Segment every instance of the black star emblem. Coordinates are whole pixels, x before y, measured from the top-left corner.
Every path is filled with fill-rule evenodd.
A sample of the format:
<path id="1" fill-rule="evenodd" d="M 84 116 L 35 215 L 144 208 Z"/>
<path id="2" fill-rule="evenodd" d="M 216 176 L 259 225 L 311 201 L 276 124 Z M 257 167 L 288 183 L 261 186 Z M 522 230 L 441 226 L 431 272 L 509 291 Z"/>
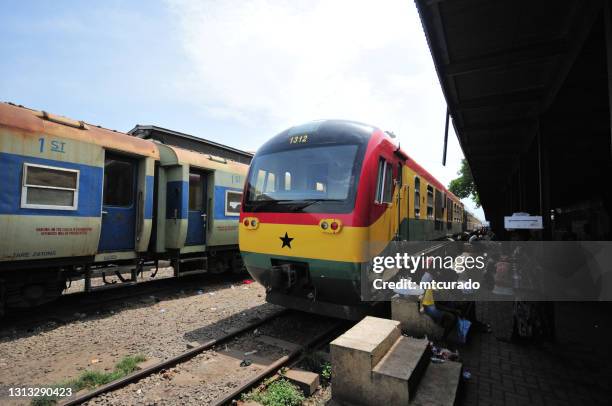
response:
<path id="1" fill-rule="evenodd" d="M 285 237 L 279 237 L 279 238 L 282 242 L 282 248 L 286 246 L 289 248 L 291 248 L 291 241 L 295 238 L 290 238 L 286 232 L 284 236 Z"/>

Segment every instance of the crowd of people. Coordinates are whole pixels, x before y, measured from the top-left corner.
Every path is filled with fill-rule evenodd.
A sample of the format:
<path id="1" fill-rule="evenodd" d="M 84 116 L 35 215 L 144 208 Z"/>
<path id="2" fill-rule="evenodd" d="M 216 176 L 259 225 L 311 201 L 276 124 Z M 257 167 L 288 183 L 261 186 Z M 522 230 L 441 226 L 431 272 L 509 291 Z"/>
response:
<path id="1" fill-rule="evenodd" d="M 449 348 L 458 341 L 455 337 L 461 337 L 466 319 L 470 329 L 485 333 L 492 333 L 491 325 L 478 319 L 476 308 L 485 301 L 501 310 L 505 310 L 512 319 L 507 332 L 500 332 L 498 338 L 507 340 L 524 341 L 540 341 L 554 338 L 554 317 L 552 304 L 546 302 L 527 300 L 522 294 L 528 290 L 525 286 L 527 282 L 533 280 L 530 276 L 533 272 L 537 272 L 538 264 L 529 259 L 520 245 L 489 243 L 496 240 L 495 235 L 486 228 L 462 237 L 462 242 L 451 243 L 444 254 L 457 258 L 464 257 L 460 262 L 465 264 L 465 257 L 485 256 L 486 260 L 484 269 L 469 269 L 459 272 L 451 272 L 447 269 L 437 269 L 426 264 L 415 274 L 414 279 L 422 282 L 441 281 L 460 281 L 470 279 L 479 283 L 479 292 L 464 289 L 460 292 L 451 292 L 432 289 L 426 289 L 419 297 L 419 310 L 444 329 L 441 344 Z M 512 233 L 512 241 L 524 241 L 529 238 L 528 233 Z M 530 285 L 529 289 L 537 289 Z M 457 332 L 451 339 L 451 334 Z"/>

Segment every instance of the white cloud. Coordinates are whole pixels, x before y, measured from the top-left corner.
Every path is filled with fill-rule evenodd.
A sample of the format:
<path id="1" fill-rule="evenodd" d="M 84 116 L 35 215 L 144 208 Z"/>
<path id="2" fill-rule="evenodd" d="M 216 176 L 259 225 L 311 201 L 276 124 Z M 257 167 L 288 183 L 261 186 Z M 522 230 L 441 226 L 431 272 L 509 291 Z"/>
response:
<path id="1" fill-rule="evenodd" d="M 377 2 L 347 1 L 234 1 L 168 0 L 169 6 L 178 23 L 178 33 L 185 53 L 191 65 L 179 84 L 182 92 L 209 115 L 231 121 L 237 121 L 255 131 L 279 131 L 287 127 L 320 118 L 345 118 L 369 123 L 395 132 L 407 152 L 446 184 L 455 176 L 462 155 L 455 137 L 451 133 L 447 167 L 441 167 L 445 104 L 415 6 L 411 1 L 402 0 Z M 249 140 L 241 140 L 245 149 L 254 149 L 274 133 L 262 133 Z"/>

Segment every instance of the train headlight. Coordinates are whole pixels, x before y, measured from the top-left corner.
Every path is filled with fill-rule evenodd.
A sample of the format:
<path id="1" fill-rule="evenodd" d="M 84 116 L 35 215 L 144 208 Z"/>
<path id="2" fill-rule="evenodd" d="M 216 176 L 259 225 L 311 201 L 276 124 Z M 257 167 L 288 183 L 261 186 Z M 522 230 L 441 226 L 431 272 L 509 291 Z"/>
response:
<path id="1" fill-rule="evenodd" d="M 340 232 L 342 228 L 342 223 L 340 220 L 331 218 L 332 219 L 324 219 L 320 220 L 319 224 L 321 231 L 325 232 L 326 233 L 335 234 Z"/>
<path id="2" fill-rule="evenodd" d="M 242 223 L 246 229 L 253 230 L 257 229 L 259 225 L 259 221 L 257 218 L 251 217 L 248 217 L 244 218 Z"/>

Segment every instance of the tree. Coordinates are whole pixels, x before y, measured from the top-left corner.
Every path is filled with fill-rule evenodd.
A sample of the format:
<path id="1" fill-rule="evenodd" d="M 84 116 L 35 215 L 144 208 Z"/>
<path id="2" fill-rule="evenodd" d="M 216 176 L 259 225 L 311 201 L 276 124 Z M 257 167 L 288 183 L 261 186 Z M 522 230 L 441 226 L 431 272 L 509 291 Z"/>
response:
<path id="1" fill-rule="evenodd" d="M 448 188 L 451 192 L 461 199 L 470 197 L 477 207 L 480 207 L 480 200 L 468 163 L 466 159 L 462 159 L 460 170 L 457 173 L 459 177 L 451 181 Z"/>

